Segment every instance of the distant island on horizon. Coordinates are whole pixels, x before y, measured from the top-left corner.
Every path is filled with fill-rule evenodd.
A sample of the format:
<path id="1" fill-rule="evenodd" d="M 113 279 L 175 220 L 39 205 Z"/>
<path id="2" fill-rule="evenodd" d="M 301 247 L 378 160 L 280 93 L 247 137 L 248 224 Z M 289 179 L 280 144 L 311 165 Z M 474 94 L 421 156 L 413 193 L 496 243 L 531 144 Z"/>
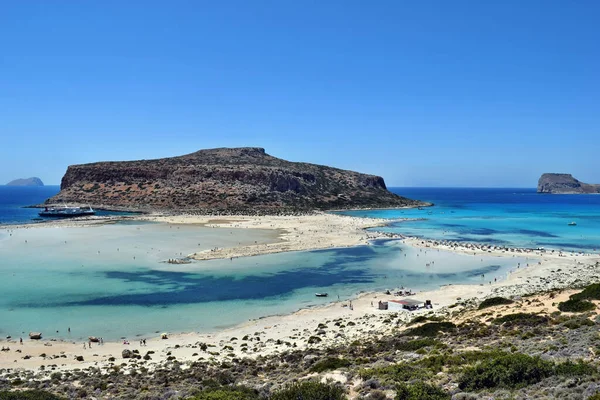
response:
<path id="1" fill-rule="evenodd" d="M 571 174 L 561 173 L 544 173 L 540 178 L 538 182 L 537 191 L 538 193 L 559 194 L 593 194 L 600 193 L 600 184 L 589 184 L 581 182 L 575 178 Z"/>
<path id="2" fill-rule="evenodd" d="M 254 147 L 206 149 L 182 156 L 150 160 L 103 162 L 69 166 L 61 182 L 61 191 L 43 204 L 72 203 L 90 205 L 96 208 L 137 211 L 192 211 L 196 212 L 238 214 L 245 213 L 272 214 L 321 210 L 412 207 L 427 206 L 431 204 L 405 198 L 389 191 L 382 177 L 320 165 L 282 160 L 267 154 L 263 148 Z"/>
<path id="3" fill-rule="evenodd" d="M 44 186 L 44 184 L 40 178 L 36 177 L 33 177 L 29 178 L 21 178 L 13 180 L 7 183 L 6 186 L 35 186 L 39 187 L 40 186 Z"/>

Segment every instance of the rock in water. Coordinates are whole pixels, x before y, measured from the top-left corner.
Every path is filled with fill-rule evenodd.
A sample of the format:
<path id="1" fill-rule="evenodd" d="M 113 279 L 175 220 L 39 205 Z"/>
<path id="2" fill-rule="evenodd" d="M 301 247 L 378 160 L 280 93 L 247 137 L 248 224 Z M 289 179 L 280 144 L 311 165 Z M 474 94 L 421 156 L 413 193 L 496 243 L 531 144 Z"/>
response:
<path id="1" fill-rule="evenodd" d="M 62 180 L 60 193 L 45 203 L 70 203 L 89 204 L 95 207 L 128 210 L 171 210 L 216 213 L 255 213 L 268 214 L 286 212 L 358 208 L 378 208 L 429 205 L 396 195 L 388 191 L 381 177 L 312 164 L 286 161 L 269 155 L 261 148 L 219 148 L 199 151 L 186 155 L 163 159 L 117 162 L 100 162 L 89 164 L 69 166 Z"/>
<path id="2" fill-rule="evenodd" d="M 571 174 L 545 173 L 540 178 L 538 182 L 537 191 L 539 193 L 566 194 L 581 194 L 600 193 L 600 184 L 589 184 L 583 183 L 574 178 Z"/>
<path id="3" fill-rule="evenodd" d="M 44 186 L 44 185 L 40 178 L 34 177 L 30 177 L 32 178 L 23 178 L 14 180 L 8 183 L 7 182 L 7 186 Z"/>

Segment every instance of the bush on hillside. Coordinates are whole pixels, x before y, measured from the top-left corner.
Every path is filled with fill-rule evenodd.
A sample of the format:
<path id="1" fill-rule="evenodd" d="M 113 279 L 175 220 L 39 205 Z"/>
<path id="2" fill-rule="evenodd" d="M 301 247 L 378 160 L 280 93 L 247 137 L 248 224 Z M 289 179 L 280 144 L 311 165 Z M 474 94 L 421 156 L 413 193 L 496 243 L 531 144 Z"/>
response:
<path id="1" fill-rule="evenodd" d="M 240 387 L 236 388 L 224 388 L 223 387 L 216 389 L 209 389 L 202 392 L 194 396 L 191 400 L 258 400 L 259 398 L 258 393 L 252 389 Z"/>
<path id="2" fill-rule="evenodd" d="M 0 391 L 0 400 L 62 400 L 63 398 L 47 392 L 36 390 L 30 391 L 20 391 L 16 392 L 6 391 Z"/>
<path id="3" fill-rule="evenodd" d="M 585 300 L 573 299 L 568 300 L 558 304 L 558 309 L 563 312 L 584 312 L 594 310 L 597 308 L 592 302 Z"/>
<path id="4" fill-rule="evenodd" d="M 427 347 L 434 346 L 441 343 L 435 339 L 429 338 L 424 338 L 422 339 L 417 339 L 409 341 L 396 343 L 395 348 L 402 351 L 416 351 L 422 348 Z"/>
<path id="5" fill-rule="evenodd" d="M 511 304 L 514 302 L 512 300 L 501 297 L 494 297 L 492 298 L 488 298 L 481 302 L 478 308 L 479 310 L 484 309 L 490 307 L 501 305 L 506 305 Z"/>
<path id="6" fill-rule="evenodd" d="M 541 325 L 546 325 L 549 320 L 546 316 L 536 314 L 526 313 L 516 313 L 512 314 L 508 314 L 493 320 L 492 323 L 497 325 L 514 326 L 529 326 L 533 327 Z"/>
<path id="7" fill-rule="evenodd" d="M 344 389 L 339 386 L 326 384 L 314 381 L 304 381 L 304 382 L 292 384 L 278 391 L 271 395 L 270 400 L 347 400 Z"/>
<path id="8" fill-rule="evenodd" d="M 535 357 L 520 353 L 491 352 L 486 354 L 482 352 L 479 363 L 464 369 L 463 374 L 459 379 L 459 389 L 464 390 L 475 390 L 499 388 L 516 389 L 538 382 L 547 377 L 556 375 L 570 377 L 579 377 L 596 375 L 598 371 L 595 366 L 580 360 L 575 362 L 569 360 L 558 364 Z M 467 357 L 472 361 L 475 357 Z"/>
<path id="9" fill-rule="evenodd" d="M 311 368 L 311 372 L 315 372 L 320 373 L 329 370 L 333 370 L 350 366 L 352 363 L 345 359 L 333 357 L 329 357 L 315 363 Z"/>
<path id="10" fill-rule="evenodd" d="M 570 299 L 577 300 L 600 300 L 600 284 L 596 283 L 598 284 L 592 284 L 588 286 L 581 292 L 570 296 Z"/>
<path id="11" fill-rule="evenodd" d="M 395 400 L 447 400 L 451 399 L 451 395 L 444 391 L 440 388 L 423 382 L 417 382 L 413 384 L 400 383 L 397 387 L 397 392 Z"/>
<path id="12" fill-rule="evenodd" d="M 543 360 L 538 357 L 532 357 L 528 355 L 518 353 L 516 354 L 503 354 L 491 359 L 483 361 L 471 367 L 467 367 L 459 379 L 459 388 L 462 390 L 474 390 L 489 389 L 499 387 L 513 389 L 536 383 L 547 377 L 553 375 L 553 363 Z"/>
<path id="13" fill-rule="evenodd" d="M 417 366 L 403 362 L 397 364 L 374 368 L 361 370 L 359 375 L 364 381 L 373 378 L 377 378 L 384 381 L 391 382 L 404 382 L 416 379 L 421 379 L 430 372 Z"/>
<path id="14" fill-rule="evenodd" d="M 453 331 L 456 327 L 455 323 L 447 322 L 429 322 L 417 327 L 411 328 L 404 332 L 404 336 L 414 336 L 429 337 L 433 337 L 437 335 L 441 332 L 448 332 Z"/>

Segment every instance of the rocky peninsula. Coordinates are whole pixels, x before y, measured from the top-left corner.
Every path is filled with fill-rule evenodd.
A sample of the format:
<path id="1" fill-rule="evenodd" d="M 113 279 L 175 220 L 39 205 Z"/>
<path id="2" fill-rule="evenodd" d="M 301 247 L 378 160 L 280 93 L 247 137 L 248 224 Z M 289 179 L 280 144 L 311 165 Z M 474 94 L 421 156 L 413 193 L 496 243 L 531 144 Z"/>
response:
<path id="1" fill-rule="evenodd" d="M 540 178 L 538 182 L 537 191 L 539 193 L 562 194 L 589 194 L 600 193 L 600 184 L 589 184 L 581 182 L 575 178 L 571 174 L 557 173 L 545 173 Z"/>
<path id="2" fill-rule="evenodd" d="M 44 184 L 40 178 L 36 177 L 32 177 L 30 178 L 22 178 L 13 180 L 6 184 L 8 186 L 44 186 Z"/>
<path id="3" fill-rule="evenodd" d="M 276 214 L 319 210 L 423 206 L 428 204 L 402 197 L 388 191 L 382 177 L 313 164 L 287 161 L 268 155 L 263 148 L 218 148 L 199 151 L 182 156 L 160 159 L 117 162 L 102 162 L 69 166 L 62 180 L 60 193 L 48 200 L 45 204 L 62 203 L 89 204 L 97 208 L 145 211 L 159 211 L 236 214 L 242 213 L 265 214 Z"/>

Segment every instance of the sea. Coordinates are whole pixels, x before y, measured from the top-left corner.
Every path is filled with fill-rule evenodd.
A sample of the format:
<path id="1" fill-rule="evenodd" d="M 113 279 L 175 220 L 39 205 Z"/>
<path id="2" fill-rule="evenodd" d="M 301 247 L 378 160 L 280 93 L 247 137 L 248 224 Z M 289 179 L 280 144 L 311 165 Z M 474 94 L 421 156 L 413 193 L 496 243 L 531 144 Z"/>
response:
<path id="1" fill-rule="evenodd" d="M 265 243 L 274 239 L 274 232 L 266 230 L 229 229 L 131 221 L 87 228 L 60 228 L 12 229 L 11 224 L 35 223 L 36 210 L 21 207 L 41 202 L 58 191 L 58 187 L 0 187 L 0 265 L 0 336 L 22 336 L 31 331 L 43 331 L 45 338 L 83 340 L 91 335 L 113 340 L 156 336 L 160 332 L 211 332 L 265 316 L 287 313 L 324 304 L 331 301 L 350 299 L 363 291 L 380 291 L 402 287 L 418 291 L 433 289 L 446 284 L 482 284 L 492 279 L 504 279 L 508 273 L 529 260 L 517 257 L 475 257 L 448 252 L 412 248 L 399 240 L 377 240 L 368 245 L 345 248 L 275 254 L 229 260 L 200 261 L 175 266 L 164 261 L 197 251 L 242 244 Z M 363 217 L 390 218 L 390 225 L 381 229 L 406 235 L 524 247 L 541 247 L 593 252 L 600 243 L 600 195 L 540 195 L 531 189 L 393 188 L 394 192 L 412 198 L 433 202 L 435 206 L 421 209 L 351 211 L 343 213 Z M 315 292 L 328 292 L 329 298 L 315 298 Z"/>
<path id="2" fill-rule="evenodd" d="M 38 215 L 40 209 L 27 207 L 34 205 L 41 204 L 47 199 L 57 194 L 60 190 L 60 186 L 56 185 L 50 185 L 38 187 L 32 186 L 10 186 L 0 185 L 0 225 L 17 224 L 37 223 Z M 100 216 L 117 215 L 130 215 L 131 213 L 116 212 L 96 210 L 96 215 Z"/>

